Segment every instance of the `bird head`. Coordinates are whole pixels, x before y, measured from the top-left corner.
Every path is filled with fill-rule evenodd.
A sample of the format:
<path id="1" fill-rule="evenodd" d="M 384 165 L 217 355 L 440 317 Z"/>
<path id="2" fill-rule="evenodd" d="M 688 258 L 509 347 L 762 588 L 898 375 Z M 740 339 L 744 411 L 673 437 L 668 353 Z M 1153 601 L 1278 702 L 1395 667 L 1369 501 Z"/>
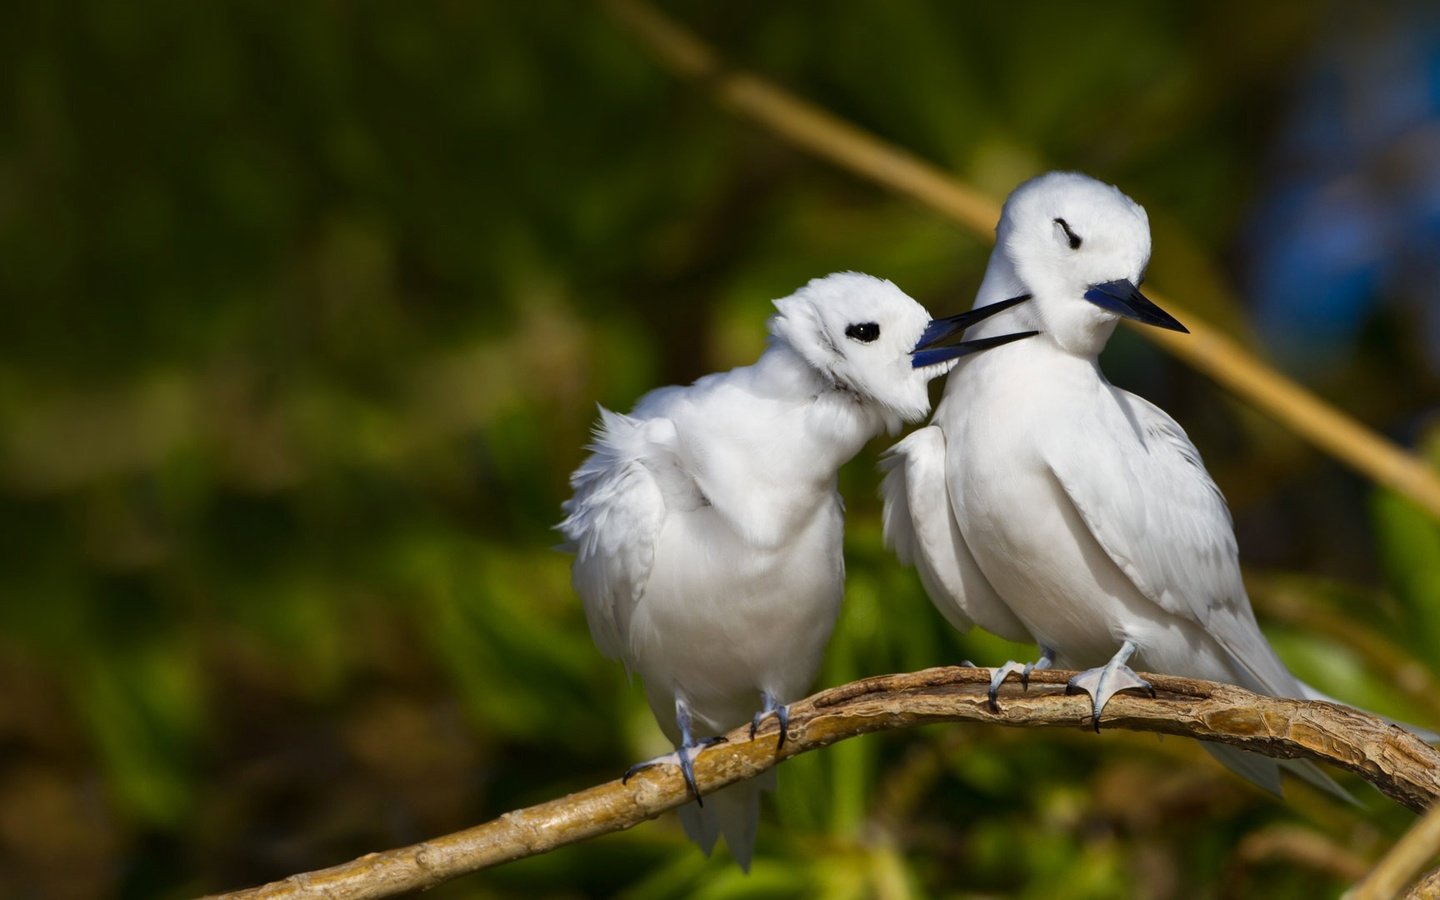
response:
<path id="1" fill-rule="evenodd" d="M 1151 241 L 1146 211 L 1117 188 L 1076 172 L 1053 172 L 1029 180 L 1014 190 L 1006 201 L 997 230 L 996 257 L 1002 257 L 1032 300 L 1030 307 L 1033 324 L 1067 350 L 1079 353 L 1099 353 L 1120 317 L 1183 332 L 1184 326 L 1141 294 L 1138 288 L 1149 260 Z"/>
<path id="2" fill-rule="evenodd" d="M 862 274 L 847 272 L 814 279 L 793 294 L 774 302 L 778 311 L 768 323 L 772 335 L 795 351 L 821 378 L 883 414 L 893 431 L 899 419 L 910 422 L 922 420 L 930 410 L 927 382 L 953 368 L 955 358 L 979 348 L 946 348 L 950 354 L 928 365 L 912 365 L 911 353 L 931 320 L 927 310 L 889 281 Z"/>

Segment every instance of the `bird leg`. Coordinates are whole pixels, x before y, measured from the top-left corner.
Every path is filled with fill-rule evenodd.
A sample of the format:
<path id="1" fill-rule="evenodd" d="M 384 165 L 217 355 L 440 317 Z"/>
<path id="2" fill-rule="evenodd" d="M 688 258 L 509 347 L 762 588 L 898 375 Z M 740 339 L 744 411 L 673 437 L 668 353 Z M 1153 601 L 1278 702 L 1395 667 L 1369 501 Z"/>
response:
<path id="1" fill-rule="evenodd" d="M 627 783 L 629 779 L 642 770 L 667 763 L 673 763 L 679 766 L 688 789 L 698 805 L 704 807 L 694 774 L 693 761 L 700 751 L 707 747 L 728 741 L 724 736 L 707 737 L 697 740 L 693 738 L 691 714 L 684 699 L 676 698 L 676 720 L 681 733 L 681 743 L 674 752 L 635 764 L 628 769 L 622 778 L 622 784 Z"/>
<path id="2" fill-rule="evenodd" d="M 1139 677 L 1126 663 L 1137 648 L 1135 642 L 1127 639 L 1112 659 L 1102 667 L 1093 668 L 1072 677 L 1067 684 L 1067 695 L 1083 691 L 1091 695 L 1093 702 L 1093 722 L 1095 731 L 1099 733 L 1101 712 L 1114 694 L 1124 690 L 1140 689 L 1148 692 L 1151 697 L 1155 697 L 1155 690 L 1149 682 Z"/>
<path id="3" fill-rule="evenodd" d="M 784 745 L 787 735 L 789 716 L 788 705 L 778 703 L 775 697 L 767 691 L 762 691 L 762 709 L 753 716 L 749 737 L 753 740 L 761 723 L 772 713 L 776 716 L 779 724 L 779 736 L 776 749 L 777 755 Z"/>
<path id="4" fill-rule="evenodd" d="M 1027 691 L 1031 672 L 1048 669 L 1054 664 L 1056 650 L 1041 646 L 1041 657 L 1037 661 L 1025 664 L 1021 675 L 1022 687 Z"/>
<path id="5" fill-rule="evenodd" d="M 1022 665 L 1012 660 L 994 670 L 988 691 L 989 706 L 993 712 L 999 712 L 998 693 L 1000 687 L 1010 674 L 1019 672 L 1022 684 L 1027 691 L 1031 671 L 1048 669 L 1053 663 L 1056 651 L 1042 646 L 1039 660 Z"/>

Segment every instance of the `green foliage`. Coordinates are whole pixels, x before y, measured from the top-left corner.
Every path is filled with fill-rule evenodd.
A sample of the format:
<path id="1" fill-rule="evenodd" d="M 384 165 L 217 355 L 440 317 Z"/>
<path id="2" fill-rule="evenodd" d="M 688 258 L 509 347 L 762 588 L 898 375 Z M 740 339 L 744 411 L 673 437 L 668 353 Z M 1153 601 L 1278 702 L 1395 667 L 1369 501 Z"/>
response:
<path id="1" fill-rule="evenodd" d="M 939 313 L 967 305 L 987 252 L 926 212 L 781 146 L 666 76 L 592 4 L 48 4 L 31 0 L 10 11 L 0 41 L 0 290 L 8 311 L 0 347 L 0 896 L 180 896 L 254 883 L 464 826 L 604 779 L 665 748 L 637 686 L 593 649 L 552 528 L 599 403 L 625 409 L 645 390 L 753 359 L 771 299 L 828 270 L 857 269 L 892 278 Z M 1344 809 L 1297 786 L 1287 807 L 1241 786 L 1190 744 L 1122 736 L 931 727 L 852 741 L 784 765 L 750 877 L 686 844 L 673 817 L 448 885 L 452 897 L 1317 897 L 1346 885 L 1345 854 L 1368 860 L 1405 827 L 1409 815 L 1361 790 L 1367 810 Z M 729 54 L 998 195 L 1042 167 L 1079 167 L 1120 183 L 1152 210 L 1157 236 L 1153 275 L 1214 321 L 1237 321 L 1220 261 L 1253 194 L 1259 136 L 1317 12 L 1305 3 L 1168 5 L 950 4 L 922 0 L 815 7 L 748 2 L 673 6 Z M 1434 725 L 1440 620 L 1440 527 L 1391 493 L 1375 492 L 1373 537 L 1335 474 L 1297 466 L 1294 442 L 1218 399 L 1214 389 L 1124 336 L 1106 365 L 1185 421 L 1236 503 L 1243 547 L 1267 568 L 1256 604 L 1287 660 L 1334 695 Z M 874 465 L 882 440 L 841 474 L 849 509 L 848 597 L 820 683 L 971 660 L 987 665 L 1034 652 L 979 633 L 955 635 L 881 543 Z M 1293 827 L 1343 861 L 1324 869 L 1261 837 Z M 1417 368 L 1391 409 L 1434 403 Z M 1368 408 L 1336 372 L 1340 405 Z"/>
<path id="2" fill-rule="evenodd" d="M 1440 646 L 1440 524 L 1404 498 L 1390 491 L 1378 491 L 1371 505 L 1382 550 L 1381 561 L 1411 626 L 1403 632 L 1405 644 L 1420 655 Z M 1431 439 L 1429 455 L 1432 460 L 1440 460 L 1440 440 Z"/>

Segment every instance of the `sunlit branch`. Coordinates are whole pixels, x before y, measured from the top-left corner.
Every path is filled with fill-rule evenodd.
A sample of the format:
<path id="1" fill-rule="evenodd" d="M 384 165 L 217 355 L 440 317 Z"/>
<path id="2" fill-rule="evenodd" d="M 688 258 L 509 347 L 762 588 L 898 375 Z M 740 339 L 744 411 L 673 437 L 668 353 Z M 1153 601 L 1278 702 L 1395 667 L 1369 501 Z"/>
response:
<path id="1" fill-rule="evenodd" d="M 1118 694 L 1106 708 L 1101 727 L 1186 736 L 1233 745 L 1271 757 L 1317 759 L 1356 773 L 1402 804 L 1420 812 L 1440 797 L 1440 753 L 1409 733 L 1368 714 L 1335 704 L 1265 697 L 1231 686 L 1168 676 L 1146 675 L 1160 693 L 1157 698 Z M 729 734 L 729 741 L 702 752 L 694 769 L 703 793 L 763 772 L 785 759 L 863 734 L 941 722 L 987 723 L 1020 727 L 1090 728 L 1089 699 L 1064 694 L 1068 672 L 1034 672 L 1028 691 L 1014 685 L 1002 691 L 1000 712 L 991 711 L 986 700 L 989 670 L 949 667 L 866 679 L 828 690 L 792 705 L 788 739 L 778 755 L 774 720 L 752 741 L 745 727 Z M 643 771 L 624 785 L 618 779 L 559 799 L 508 813 L 483 825 L 407 847 L 368 855 L 341 865 L 223 896 L 232 900 L 267 898 L 382 898 L 430 887 L 458 876 L 631 827 L 685 803 L 688 798 L 678 769 L 663 765 Z"/>

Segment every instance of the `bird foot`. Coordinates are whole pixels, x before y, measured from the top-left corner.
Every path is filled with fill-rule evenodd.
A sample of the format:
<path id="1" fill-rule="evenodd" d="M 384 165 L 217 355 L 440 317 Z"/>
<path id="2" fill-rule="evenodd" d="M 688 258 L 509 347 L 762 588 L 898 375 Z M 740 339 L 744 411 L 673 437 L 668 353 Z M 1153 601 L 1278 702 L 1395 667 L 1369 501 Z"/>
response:
<path id="1" fill-rule="evenodd" d="M 999 712 L 998 696 L 999 688 L 1011 674 L 1023 672 L 1028 683 L 1028 668 L 1012 660 L 997 668 L 994 669 L 987 693 L 988 697 L 988 703 L 992 712 Z"/>
<path id="2" fill-rule="evenodd" d="M 701 750 L 713 745 L 728 742 L 723 735 L 700 739 L 682 746 L 675 751 L 631 766 L 622 777 L 622 784 L 626 784 L 633 776 L 646 769 L 661 765 L 672 764 L 679 766 L 688 789 L 698 805 L 703 807 L 703 802 L 694 775 L 693 762 Z"/>
<path id="3" fill-rule="evenodd" d="M 750 739 L 754 739 L 759 728 L 766 718 L 773 714 L 778 721 L 779 729 L 776 751 L 777 755 L 783 747 L 787 738 L 789 715 L 788 705 L 771 705 L 767 704 L 767 708 L 757 712 L 753 717 L 750 732 Z"/>
<path id="4" fill-rule="evenodd" d="M 1045 670 L 1050 668 L 1053 663 L 1053 652 L 1047 650 L 1043 656 L 1038 660 L 1034 662 L 1026 664 L 1021 675 L 1021 680 L 1023 688 L 1028 691 L 1029 680 L 1032 672 Z"/>
<path id="5" fill-rule="evenodd" d="M 1145 690 L 1152 698 L 1156 695 L 1153 686 L 1122 662 L 1113 660 L 1104 666 L 1091 669 L 1073 676 L 1067 683 L 1066 694 L 1072 694 L 1084 691 L 1092 697 L 1093 725 L 1096 732 L 1100 732 L 1100 717 L 1103 710 L 1115 693 L 1126 690 Z"/>
<path id="6" fill-rule="evenodd" d="M 1033 671 L 1048 669 L 1052 665 L 1054 658 L 1054 652 L 1042 647 L 1042 654 L 1039 660 L 1022 665 L 1012 660 L 994 670 L 988 691 L 988 698 L 990 707 L 993 712 L 999 712 L 998 697 L 999 688 L 1011 674 L 1019 672 L 1023 689 L 1028 690 L 1030 676 Z"/>

